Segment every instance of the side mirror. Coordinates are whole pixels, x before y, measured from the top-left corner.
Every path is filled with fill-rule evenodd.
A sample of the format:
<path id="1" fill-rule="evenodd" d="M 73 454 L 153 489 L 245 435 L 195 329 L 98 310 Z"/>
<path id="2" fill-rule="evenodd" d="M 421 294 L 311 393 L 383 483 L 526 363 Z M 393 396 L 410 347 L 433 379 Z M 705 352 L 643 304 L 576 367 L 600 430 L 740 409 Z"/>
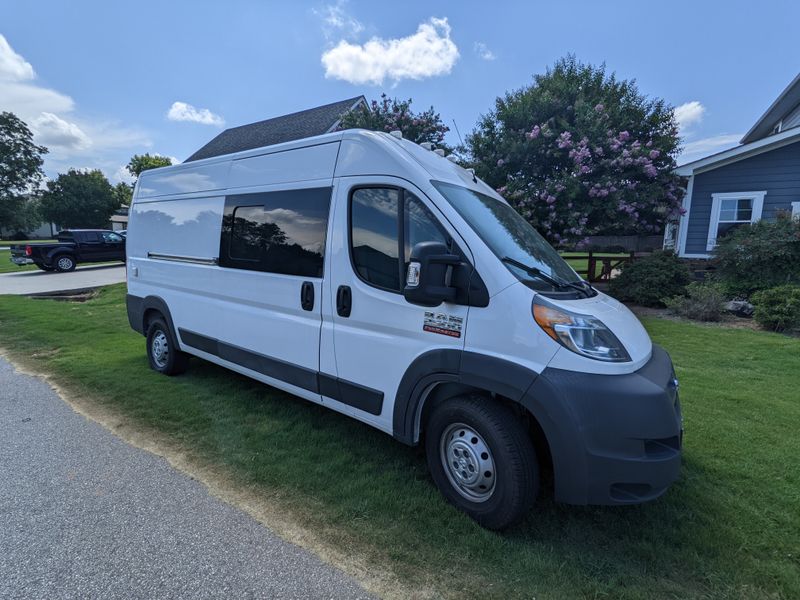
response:
<path id="1" fill-rule="evenodd" d="M 454 301 L 457 294 L 457 289 L 451 285 L 453 267 L 460 265 L 461 259 L 458 255 L 450 254 L 444 244 L 437 242 L 420 242 L 413 247 L 407 272 L 403 295 L 408 302 L 424 306 L 433 307 L 437 306 L 444 301 Z"/>

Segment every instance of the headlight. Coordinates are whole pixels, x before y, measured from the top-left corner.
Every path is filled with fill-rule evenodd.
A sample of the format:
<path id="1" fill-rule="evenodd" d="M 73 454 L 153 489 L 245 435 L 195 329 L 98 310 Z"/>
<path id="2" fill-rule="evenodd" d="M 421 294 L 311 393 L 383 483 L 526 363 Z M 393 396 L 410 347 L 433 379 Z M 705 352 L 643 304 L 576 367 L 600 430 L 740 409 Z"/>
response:
<path id="1" fill-rule="evenodd" d="M 616 336 L 599 320 L 593 317 L 574 313 L 545 304 L 537 297 L 533 303 L 532 311 L 535 320 L 542 329 L 553 339 L 568 349 L 576 353 L 593 359 L 611 362 L 626 362 L 631 360 L 629 354 Z"/>

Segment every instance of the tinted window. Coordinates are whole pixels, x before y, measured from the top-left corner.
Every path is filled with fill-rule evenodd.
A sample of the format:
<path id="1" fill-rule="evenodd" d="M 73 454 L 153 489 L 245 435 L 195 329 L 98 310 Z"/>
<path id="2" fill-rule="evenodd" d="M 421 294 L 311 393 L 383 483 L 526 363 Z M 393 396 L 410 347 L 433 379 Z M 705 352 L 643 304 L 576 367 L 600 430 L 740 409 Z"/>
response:
<path id="1" fill-rule="evenodd" d="M 446 236 L 427 207 L 415 196 L 409 192 L 390 188 L 355 189 L 351 201 L 351 245 L 354 268 L 362 279 L 378 287 L 397 292 L 401 291 L 401 283 L 414 245 L 425 240 L 447 243 Z M 403 225 L 403 266 L 399 261 L 400 246 L 398 242 L 401 230 L 399 226 L 401 217 Z"/>
<path id="2" fill-rule="evenodd" d="M 398 228 L 398 213 L 400 198 L 400 190 L 387 188 L 372 188 L 368 189 L 358 189 L 353 192 L 351 202 L 351 245 L 354 268 L 362 279 L 376 286 L 394 291 L 400 291 L 400 278 Z"/>
<path id="3" fill-rule="evenodd" d="M 447 244 L 446 237 L 428 208 L 414 195 L 406 192 L 404 204 L 405 260 L 407 266 L 412 249 L 417 243 L 433 241 Z"/>
<path id="4" fill-rule="evenodd" d="M 82 241 L 86 242 L 90 242 L 94 243 L 102 241 L 102 235 L 98 232 L 82 232 L 81 237 Z"/>
<path id="5" fill-rule="evenodd" d="M 223 223 L 220 256 L 221 266 L 309 277 L 321 277 L 323 273 L 324 249 L 331 194 L 331 187 L 227 196 Z"/>

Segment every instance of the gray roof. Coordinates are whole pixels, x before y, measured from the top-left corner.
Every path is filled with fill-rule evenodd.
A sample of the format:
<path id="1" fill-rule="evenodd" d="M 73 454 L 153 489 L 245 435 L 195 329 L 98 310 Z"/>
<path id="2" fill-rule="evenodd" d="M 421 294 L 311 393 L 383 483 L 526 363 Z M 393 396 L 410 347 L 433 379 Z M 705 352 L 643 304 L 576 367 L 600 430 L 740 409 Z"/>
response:
<path id="1" fill-rule="evenodd" d="M 319 135 L 332 131 L 338 124 L 342 116 L 361 103 L 367 104 L 363 95 L 352 98 L 274 118 L 225 130 L 193 154 L 183 162 L 188 162 L 232 153 Z"/>
<path id="2" fill-rule="evenodd" d="M 773 133 L 773 129 L 778 121 L 788 113 L 800 103 L 800 74 L 798 74 L 784 90 L 755 124 L 745 135 L 740 142 L 744 144 L 763 138 Z"/>

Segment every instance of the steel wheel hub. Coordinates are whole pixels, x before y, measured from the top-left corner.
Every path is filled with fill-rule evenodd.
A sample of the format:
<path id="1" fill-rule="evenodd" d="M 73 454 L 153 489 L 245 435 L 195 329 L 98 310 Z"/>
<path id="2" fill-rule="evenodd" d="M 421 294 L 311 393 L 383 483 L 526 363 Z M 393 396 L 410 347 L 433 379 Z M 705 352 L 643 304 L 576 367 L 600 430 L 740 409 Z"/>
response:
<path id="1" fill-rule="evenodd" d="M 59 259 L 58 264 L 59 268 L 66 270 L 70 269 L 72 265 L 72 260 L 68 258 L 64 257 L 63 257 Z"/>
<path id="2" fill-rule="evenodd" d="M 157 366 L 161 368 L 165 367 L 167 363 L 169 350 L 168 341 L 166 335 L 161 331 L 157 331 L 152 340 L 151 344 L 151 348 L 153 359 Z"/>
<path id="3" fill-rule="evenodd" d="M 440 444 L 440 456 L 445 472 L 454 488 L 464 497 L 473 502 L 483 502 L 489 499 L 494 491 L 496 478 L 494 461 L 490 449 L 481 436 L 472 428 L 460 422 L 449 426 L 442 434 Z"/>

